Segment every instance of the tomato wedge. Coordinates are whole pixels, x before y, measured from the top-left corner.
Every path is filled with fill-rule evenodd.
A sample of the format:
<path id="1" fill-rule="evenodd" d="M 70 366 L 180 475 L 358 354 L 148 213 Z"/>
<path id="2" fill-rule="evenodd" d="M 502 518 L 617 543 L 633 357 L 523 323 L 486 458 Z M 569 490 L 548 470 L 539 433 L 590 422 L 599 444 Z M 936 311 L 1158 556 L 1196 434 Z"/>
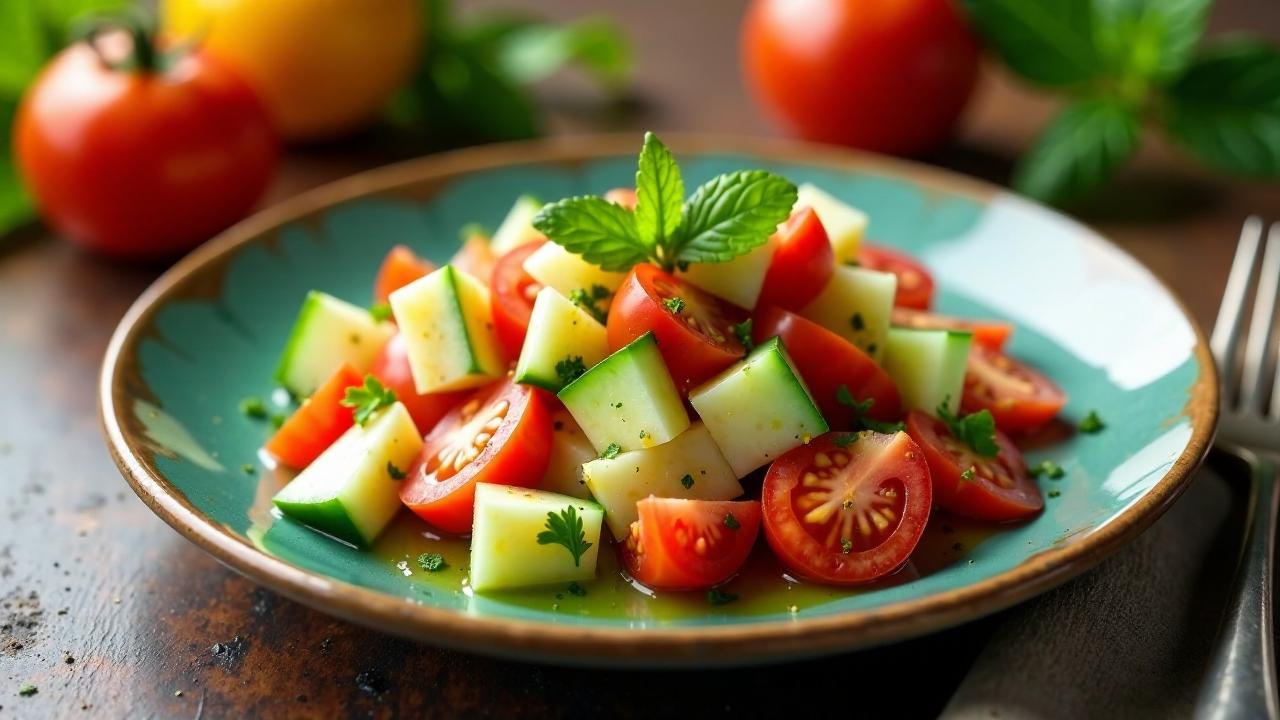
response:
<path id="1" fill-rule="evenodd" d="M 665 590 L 684 590 L 705 589 L 724 582 L 739 570 L 746 560 L 756 540 L 761 518 L 760 502 L 754 501 L 714 501 L 650 497 L 637 502 L 639 519 L 633 523 L 622 547 L 623 558 L 629 574 L 649 588 Z"/>
<path id="2" fill-rule="evenodd" d="M 406 246 L 398 244 L 388 252 L 378 272 L 375 282 L 374 299 L 375 303 L 385 303 L 392 292 L 411 283 L 435 270 L 434 264 L 422 259 Z"/>
<path id="3" fill-rule="evenodd" d="M 900 395 L 891 377 L 873 360 L 861 350 L 838 335 L 796 314 L 774 307 L 763 307 L 758 309 L 753 320 L 753 338 L 758 344 L 772 337 L 779 337 L 828 424 L 835 430 L 849 430 L 855 427 L 854 409 L 841 403 L 837 399 L 840 386 L 846 386 L 855 401 L 874 400 L 867 416 L 877 420 L 891 422 L 899 419 L 902 412 Z"/>
<path id="4" fill-rule="evenodd" d="M 970 349 L 960 409 L 966 414 L 987 408 L 992 414 L 998 428 L 1005 432 L 1014 434 L 1032 431 L 1052 420 L 1066 403 L 1066 395 L 1055 383 L 1039 372 L 1011 357 L 976 344 Z"/>
<path id="5" fill-rule="evenodd" d="M 826 286 L 834 272 L 834 254 L 828 236 L 817 215 L 812 209 L 805 207 L 793 213 L 788 221 L 781 226 L 776 234 L 779 244 L 770 262 L 756 307 L 772 305 L 797 312 L 817 297 Z"/>
<path id="6" fill-rule="evenodd" d="M 1001 351 L 1014 329 L 1012 324 L 995 320 L 969 319 L 931 313 L 904 307 L 895 307 L 892 312 L 891 323 L 897 326 L 926 329 L 967 330 L 973 334 L 973 342 L 995 351 Z"/>
<path id="7" fill-rule="evenodd" d="M 524 261 L 547 241 L 542 240 L 523 244 L 511 250 L 501 257 L 494 266 L 490 286 L 492 294 L 492 315 L 495 332 L 509 359 L 513 360 L 519 357 L 526 336 L 534 302 L 542 286 L 522 268 Z"/>
<path id="8" fill-rule="evenodd" d="M 490 245 L 489 238 L 478 231 L 467 234 L 462 246 L 450 260 L 450 264 L 457 268 L 466 272 L 482 282 L 488 282 L 491 278 L 496 260 Z"/>
<path id="9" fill-rule="evenodd" d="M 891 435 L 867 432 L 856 434 L 828 433 L 783 455 L 767 471 L 762 490 L 764 536 L 780 560 L 799 577 L 828 584 L 851 585 L 869 582 L 893 573 L 906 562 L 919 541 L 929 517 L 932 498 L 929 470 L 919 446 L 904 432 Z M 840 443 L 852 439 L 844 448 Z"/>
<path id="10" fill-rule="evenodd" d="M 398 400 L 405 406 L 419 431 L 424 434 L 430 431 L 448 411 L 466 399 L 470 393 L 466 391 L 421 394 L 417 393 L 410 369 L 405 343 L 401 335 L 397 333 L 383 347 L 370 368 L 370 373 L 395 393 Z"/>
<path id="11" fill-rule="evenodd" d="M 307 466 L 354 424 L 354 409 L 340 405 L 348 387 L 357 387 L 363 385 L 363 376 L 350 365 L 345 363 L 329 378 L 287 419 L 265 445 L 265 449 L 284 464 L 295 469 L 301 469 Z"/>
<path id="12" fill-rule="evenodd" d="M 894 304 L 898 307 L 904 307 L 927 311 L 931 305 L 934 285 L 931 275 L 925 267 L 911 256 L 899 251 L 863 242 L 858 251 L 858 261 L 861 266 L 874 270 L 893 273 L 897 278 L 897 285 Z"/>
<path id="13" fill-rule="evenodd" d="M 742 358 L 746 350 L 735 334 L 734 325 L 746 320 L 747 312 L 667 273 L 653 265 L 641 264 L 632 269 L 617 292 L 611 305 L 607 325 L 609 346 L 615 351 L 647 332 L 653 331 L 664 360 L 677 386 L 683 391 L 690 389 Z"/>
<path id="14" fill-rule="evenodd" d="M 401 487 L 400 498 L 409 509 L 440 530 L 453 533 L 465 533 L 471 529 L 476 482 L 481 482 L 533 487 L 542 479 L 548 465 L 552 436 L 550 416 L 540 391 L 505 380 L 479 391 L 449 412 L 424 439 L 423 451 Z"/>
<path id="15" fill-rule="evenodd" d="M 619 187 L 607 191 L 603 197 L 608 201 L 619 205 L 625 209 L 634 211 L 638 201 L 637 194 L 634 189 L 625 187 Z"/>
<path id="16" fill-rule="evenodd" d="M 1039 488 L 1030 477 L 1023 456 L 1008 437 L 997 430 L 995 437 L 1000 452 L 993 458 L 980 457 L 965 444 L 952 436 L 943 422 L 920 411 L 913 411 L 908 415 L 907 431 L 922 449 L 931 471 L 935 501 L 940 507 L 957 514 L 980 520 L 1008 521 L 1026 518 L 1039 512 L 1045 506 Z M 962 474 L 973 468 L 972 477 L 965 479 Z"/>

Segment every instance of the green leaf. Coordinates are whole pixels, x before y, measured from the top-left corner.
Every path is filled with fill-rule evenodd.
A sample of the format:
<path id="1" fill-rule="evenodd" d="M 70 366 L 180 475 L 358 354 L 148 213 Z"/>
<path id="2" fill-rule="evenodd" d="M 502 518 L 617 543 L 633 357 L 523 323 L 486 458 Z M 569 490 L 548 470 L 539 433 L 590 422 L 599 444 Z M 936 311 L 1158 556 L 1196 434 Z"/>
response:
<path id="1" fill-rule="evenodd" d="M 597 196 L 578 196 L 564 199 L 543 207 L 533 221 L 534 227 L 557 244 L 608 271 L 625 271 L 637 263 L 643 262 L 648 258 L 647 248 L 639 238 L 632 213 Z"/>
<path id="2" fill-rule="evenodd" d="M 1105 65 L 1095 45 L 1093 1 L 1089 0 L 967 0 L 965 4 L 971 18 L 981 33 L 1012 70 L 1035 83 L 1052 86 L 1062 86 L 1080 84 L 1096 78 Z"/>
<path id="3" fill-rule="evenodd" d="M 585 536 L 582 519 L 578 516 L 574 507 L 570 505 L 558 514 L 551 512 L 547 512 L 546 529 L 538 534 L 536 538 L 538 544 L 542 545 L 557 544 L 564 546 L 574 558 L 575 567 L 580 565 L 581 556 L 594 544 L 585 540 Z"/>
<path id="4" fill-rule="evenodd" d="M 397 400 L 396 394 L 390 389 L 383 386 L 372 374 L 366 375 L 363 386 L 346 388 L 344 398 L 339 402 L 342 406 L 355 408 L 354 419 L 356 424 L 363 427 L 378 410 L 394 404 Z"/>
<path id="5" fill-rule="evenodd" d="M 950 397 L 936 408 L 937 417 L 945 424 L 953 437 L 969 446 L 974 452 L 983 457 L 996 457 L 999 453 L 1000 449 L 995 439 L 995 425 L 993 415 L 986 409 L 960 417 L 952 413 L 947 407 Z"/>
<path id="6" fill-rule="evenodd" d="M 1166 126 L 1169 133 L 1180 145 L 1211 166 L 1251 176 L 1270 177 L 1280 176 L 1280 50 L 1259 39 L 1235 38 L 1207 46 L 1169 89 Z"/>
<path id="7" fill-rule="evenodd" d="M 673 155 L 653 133 L 647 131 L 639 157 L 636 178 L 637 203 L 634 214 L 638 235 L 647 244 L 665 246 L 666 240 L 675 234 L 681 223 L 685 190 L 679 167 Z"/>
<path id="8" fill-rule="evenodd" d="M 1125 106 L 1106 100 L 1088 100 L 1070 106 L 1059 115 L 1042 134 L 1028 155 L 1024 156 L 1015 174 L 1013 186 L 1025 194 L 1044 201 L 1058 203 L 1078 199 L 1107 181 L 1117 168 L 1135 152 L 1140 128 L 1137 116 Z"/>
<path id="9" fill-rule="evenodd" d="M 610 92 L 616 92 L 626 84 L 632 68 L 631 48 L 624 34 L 616 24 L 602 19 L 588 19 L 561 25 L 530 23 L 513 27 L 496 39 L 498 68 L 518 83 L 530 84 L 544 79 L 571 65 L 579 66 Z"/>
<path id="10" fill-rule="evenodd" d="M 789 215 L 797 197 L 796 186 L 781 176 L 762 170 L 746 170 L 720 175 L 698 188 L 685 204 L 683 225 L 680 236 L 672 244 L 673 259 L 677 262 L 724 262 L 747 253 L 766 242 L 768 238 Z"/>
<path id="11" fill-rule="evenodd" d="M 31 220 L 34 215 L 34 208 L 29 197 L 24 189 L 14 164 L 11 148 L 12 125 L 17 103 L 13 101 L 0 100 L 0 237 Z"/>
<path id="12" fill-rule="evenodd" d="M 444 568 L 447 564 L 442 554 L 438 553 L 422 553 L 417 558 L 418 565 L 426 572 L 436 572 Z"/>
<path id="13" fill-rule="evenodd" d="M 1149 80 L 1163 82 L 1178 75 L 1188 64 L 1203 33 L 1211 0 L 1094 0 L 1094 41 L 1112 74 L 1123 82 L 1127 80 Z"/>

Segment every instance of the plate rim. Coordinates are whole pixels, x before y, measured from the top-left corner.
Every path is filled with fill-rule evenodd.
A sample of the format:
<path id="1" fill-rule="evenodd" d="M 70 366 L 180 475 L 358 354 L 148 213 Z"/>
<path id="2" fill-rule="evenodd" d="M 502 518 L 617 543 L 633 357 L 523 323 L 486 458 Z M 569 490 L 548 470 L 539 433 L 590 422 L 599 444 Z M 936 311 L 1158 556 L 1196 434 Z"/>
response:
<path id="1" fill-rule="evenodd" d="M 769 160 L 845 170 L 872 171 L 986 202 L 1001 194 L 1017 197 L 1062 220 L 1090 230 L 1085 237 L 1128 259 L 1166 293 L 1193 330 L 1198 373 L 1182 412 L 1191 422 L 1192 434 L 1171 469 L 1129 508 L 1083 538 L 1029 556 L 1013 568 L 971 584 L 919 599 L 817 617 L 717 626 L 680 626 L 634 629 L 478 616 L 462 611 L 426 606 L 314 573 L 263 552 L 199 511 L 184 495 L 139 459 L 146 440 L 133 436 L 126 426 L 126 367 L 153 315 L 189 277 L 268 231 L 328 206 L 411 184 L 507 166 L 581 162 L 634 153 L 637 133 L 612 133 L 484 145 L 415 158 L 357 173 L 298 194 L 257 212 L 195 249 L 156 279 L 128 309 L 110 338 L 99 377 L 99 420 L 112 459 L 133 490 L 156 515 L 222 563 L 262 585 L 313 608 L 381 631 L 482 654 L 573 664 L 604 664 L 629 666 L 726 665 L 822 655 L 906 639 L 982 617 L 1032 597 L 1086 571 L 1146 529 L 1179 497 L 1210 447 L 1218 417 L 1218 376 L 1203 331 L 1178 295 L 1133 255 L 1077 220 L 983 180 L 916 162 L 824 145 L 787 140 L 718 134 L 664 133 L 664 141 L 679 154 L 742 153 Z"/>

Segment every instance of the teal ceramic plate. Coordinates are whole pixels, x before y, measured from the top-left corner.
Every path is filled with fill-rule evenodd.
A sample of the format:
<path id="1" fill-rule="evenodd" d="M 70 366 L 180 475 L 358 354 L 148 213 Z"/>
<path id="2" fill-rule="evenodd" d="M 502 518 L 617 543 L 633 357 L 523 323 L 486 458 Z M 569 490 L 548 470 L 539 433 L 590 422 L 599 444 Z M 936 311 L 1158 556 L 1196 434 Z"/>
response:
<path id="1" fill-rule="evenodd" d="M 1149 525 L 1176 498 L 1208 446 L 1216 418 L 1216 378 L 1202 337 L 1177 300 L 1137 262 L 1087 228 L 1054 212 L 984 184 L 926 167 L 822 147 L 700 137 L 670 137 L 691 185 L 730 168 L 764 167 L 822 187 L 870 213 L 870 237 L 921 256 L 936 274 L 942 312 L 1010 319 L 1018 325 L 1010 349 L 1056 378 L 1071 396 L 1054 441 L 1029 450 L 1029 460 L 1053 459 L 1067 470 L 1065 479 L 1042 482 L 1051 496 L 1042 517 L 999 531 L 937 517 L 910 567 L 884 584 L 852 592 L 790 583 L 763 552 L 729 588 L 740 600 L 713 608 L 702 595 L 651 597 L 631 588 L 607 562 L 584 597 L 556 588 L 475 597 L 465 586 L 466 546 L 438 541 L 406 512 L 371 552 L 358 552 L 271 513 L 269 498 L 285 479 L 262 465 L 257 452 L 270 429 L 241 415 L 236 406 L 246 396 L 272 397 L 272 370 L 304 292 L 314 287 L 358 303 L 367 302 L 376 268 L 387 248 L 401 242 L 438 261 L 451 256 L 464 223 L 496 224 L 520 192 L 551 199 L 631 184 L 638 136 L 486 147 L 418 160 L 349 178 L 281 204 L 240 224 L 172 267 L 130 309 L 109 345 L 101 381 L 102 420 L 109 446 L 124 475 L 143 500 L 172 526 L 234 569 L 304 604 L 391 632 L 484 653 L 561 662 L 649 665 L 729 664 L 811 656 L 891 641 L 968 620 L 1013 604 L 1086 570 Z M 1094 408 L 1108 424 L 1098 435 L 1073 435 L 1069 425 Z M 413 561 L 418 553 L 436 548 L 448 557 L 445 572 L 423 573 Z"/>

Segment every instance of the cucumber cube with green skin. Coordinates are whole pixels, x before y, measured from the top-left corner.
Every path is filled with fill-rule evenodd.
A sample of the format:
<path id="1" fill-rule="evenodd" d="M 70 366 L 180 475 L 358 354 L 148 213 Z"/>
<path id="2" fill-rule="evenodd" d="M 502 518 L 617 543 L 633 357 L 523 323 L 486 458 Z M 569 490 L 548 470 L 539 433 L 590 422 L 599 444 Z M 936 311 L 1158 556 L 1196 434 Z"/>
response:
<path id="1" fill-rule="evenodd" d="M 322 532 L 360 547 L 368 547 L 401 508 L 399 494 L 401 481 L 396 478 L 408 472 L 422 450 L 422 438 L 405 407 L 398 402 L 375 414 L 363 427 L 356 425 L 346 432 L 295 478 L 274 496 L 273 503 L 284 515 Z"/>
<path id="2" fill-rule="evenodd" d="M 622 453 L 613 458 L 596 458 L 582 467 L 583 476 L 593 496 L 604 507 L 606 520 L 616 540 L 626 539 L 631 524 L 638 519 L 636 502 L 650 496 L 710 500 L 729 500 L 741 496 L 743 489 L 735 472 L 726 461 L 703 423 L 697 422 L 670 442 L 647 449 Z"/>
<path id="3" fill-rule="evenodd" d="M 771 235 L 765 243 L 746 254 L 724 263 L 699 263 L 690 265 L 687 269 L 676 273 L 678 277 L 716 296 L 747 309 L 754 308 L 760 294 L 769 265 L 778 247 L 778 240 Z"/>
<path id="4" fill-rule="evenodd" d="M 375 320 L 367 309 L 356 306 L 319 291 L 311 291 L 307 295 L 291 331 L 274 377 L 283 386 L 300 399 L 308 397 L 344 363 L 348 363 L 361 373 L 366 372 L 384 345 L 396 331 L 392 324 Z"/>
<path id="5" fill-rule="evenodd" d="M 827 431 L 828 426 L 778 338 L 773 338 L 756 348 L 744 359 L 692 391 L 689 400 L 738 478 L 772 461 L 790 449 L 809 442 L 812 438 Z"/>
<path id="6" fill-rule="evenodd" d="M 524 260 L 523 267 L 528 274 L 544 286 L 553 288 L 567 297 L 576 290 L 584 290 L 590 296 L 597 285 L 612 294 L 625 280 L 625 273 L 607 272 L 576 254 L 570 252 L 554 242 L 547 242 Z M 603 310 L 608 306 L 607 299 L 600 302 L 599 307 Z"/>
<path id="7" fill-rule="evenodd" d="M 892 327 L 888 333 L 885 368 L 896 384 L 906 409 L 917 409 L 933 415 L 945 400 L 951 412 L 956 412 L 961 397 L 972 335 L 967 331 L 938 330 Z"/>
<path id="8" fill-rule="evenodd" d="M 887 334 L 890 324 L 897 279 L 893 274 L 869 270 L 864 268 L 837 265 L 834 273 L 822 293 L 800 312 L 802 316 L 836 333 L 864 351 L 875 360 L 883 364 Z"/>
<path id="9" fill-rule="evenodd" d="M 598 453 L 576 422 L 566 410 L 558 409 L 552 412 L 552 443 L 547 470 L 538 488 L 542 490 L 590 500 L 591 496 L 583 475 L 583 465 L 599 457 Z"/>
<path id="10" fill-rule="evenodd" d="M 554 393 L 559 391 L 566 383 L 566 374 L 569 366 L 592 367 L 609 355 L 609 349 L 606 328 L 585 311 L 567 299 L 553 288 L 545 287 L 538 292 L 531 314 L 526 339 L 515 369 L 514 382 L 538 386 Z"/>
<path id="11" fill-rule="evenodd" d="M 391 293 L 389 301 L 404 341 L 411 371 L 417 392 L 428 393 L 477 387 L 503 376 L 507 369 L 492 325 L 489 289 L 476 278 L 449 265 L 445 266 Z"/>
<path id="12" fill-rule="evenodd" d="M 492 237 L 491 246 L 495 255 L 500 256 L 519 246 L 541 238 L 541 234 L 532 226 L 532 221 L 542 207 L 542 202 L 531 195 L 520 195 Z"/>
<path id="13" fill-rule="evenodd" d="M 574 497 L 504 485 L 481 483 L 476 485 L 471 547 L 469 584 L 476 592 L 594 579 L 604 510 L 595 503 Z M 579 557 L 562 543 L 539 543 L 539 535 L 548 530 L 548 513 L 561 517 L 570 506 L 581 523 L 582 542 L 591 544 Z"/>
<path id="14" fill-rule="evenodd" d="M 838 265 L 857 261 L 859 248 L 868 224 L 868 218 L 865 213 L 842 202 L 826 192 L 811 184 L 805 183 L 798 187 L 797 207 L 807 206 L 814 210 L 826 231 L 833 249 L 835 261 Z"/>

